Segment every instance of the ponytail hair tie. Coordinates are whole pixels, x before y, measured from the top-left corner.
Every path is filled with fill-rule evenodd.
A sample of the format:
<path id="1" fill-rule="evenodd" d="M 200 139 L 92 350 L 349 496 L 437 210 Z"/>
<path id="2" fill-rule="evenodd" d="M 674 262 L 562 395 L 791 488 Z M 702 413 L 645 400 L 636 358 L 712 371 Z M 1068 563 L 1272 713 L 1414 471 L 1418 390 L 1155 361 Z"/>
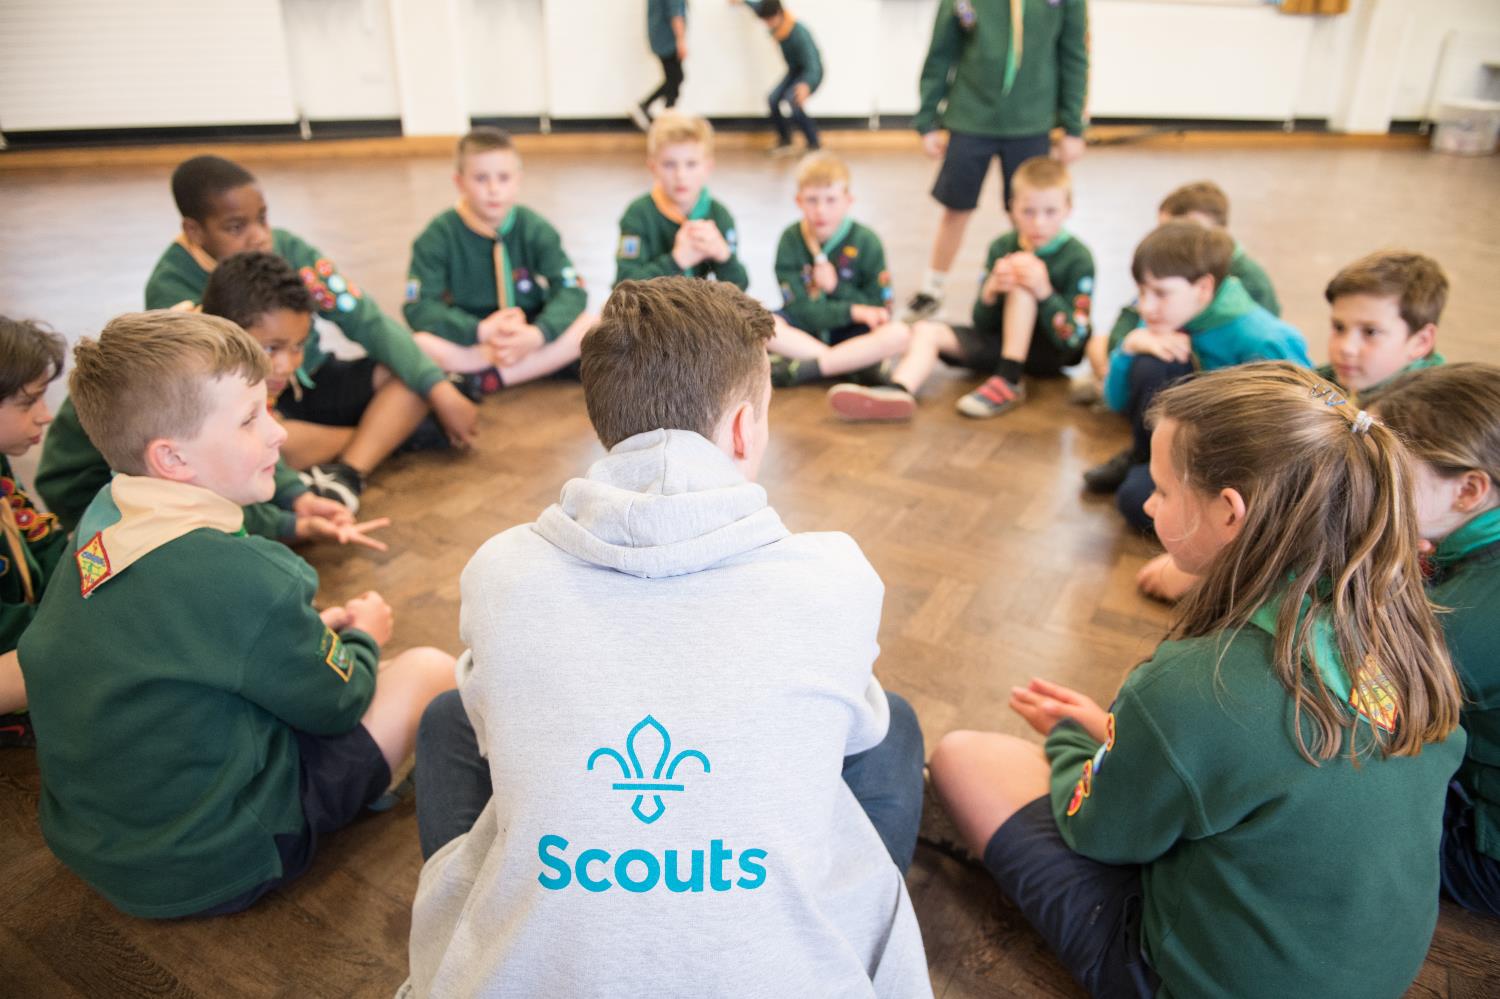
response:
<path id="1" fill-rule="evenodd" d="M 1356 435 L 1366 434 L 1374 423 L 1374 419 L 1366 410 L 1359 410 L 1352 423 L 1352 432 Z"/>

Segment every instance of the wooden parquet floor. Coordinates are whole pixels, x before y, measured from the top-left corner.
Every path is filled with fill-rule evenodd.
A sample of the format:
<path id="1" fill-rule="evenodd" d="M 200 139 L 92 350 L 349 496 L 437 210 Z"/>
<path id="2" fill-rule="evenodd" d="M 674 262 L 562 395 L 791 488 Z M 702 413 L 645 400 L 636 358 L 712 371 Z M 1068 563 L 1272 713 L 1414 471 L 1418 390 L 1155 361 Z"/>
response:
<path id="1" fill-rule="evenodd" d="M 1004 706 L 1010 686 L 1040 673 L 1108 700 L 1126 668 L 1151 650 L 1168 613 L 1134 593 L 1133 575 L 1156 546 L 1124 530 L 1111 503 L 1082 495 L 1079 474 L 1125 441 L 1117 419 L 1067 405 L 1065 382 L 1034 383 L 1028 405 L 997 421 L 977 423 L 955 415 L 951 404 L 972 383 L 955 371 L 936 376 L 912 426 L 849 426 L 832 421 L 816 386 L 777 393 L 763 484 L 793 530 L 846 530 L 859 542 L 887 585 L 877 674 L 914 704 L 930 745 L 957 726 L 1026 731 Z M 30 752 L 0 751 L 0 996 L 387 996 L 405 977 L 409 909 L 420 865 L 410 802 L 334 835 L 305 879 L 238 917 L 158 923 L 122 917 L 86 888 L 47 852 L 34 821 L 39 783 Z M 1338 265 L 1375 246 L 1406 243 L 1439 257 L 1455 285 L 1440 344 L 1452 359 L 1498 359 L 1490 319 L 1500 308 L 1500 160 L 1455 160 L 1407 150 L 1196 148 L 1096 148 L 1077 169 L 1078 211 L 1071 228 L 1093 247 L 1100 268 L 1098 322 L 1107 322 L 1128 294 L 1128 252 L 1153 219 L 1156 200 L 1178 182 L 1211 175 L 1234 197 L 1235 233 L 1275 278 L 1289 319 L 1307 332 L 1315 358 L 1327 344 L 1322 286 Z M 374 587 L 397 608 L 397 645 L 430 644 L 457 650 L 458 574 L 474 550 L 494 532 L 531 519 L 602 450 L 591 435 L 577 384 L 550 381 L 488 399 L 482 409 L 482 442 L 474 453 L 401 456 L 379 472 L 365 498 L 369 513 L 392 516 L 389 553 L 309 548 L 329 602 Z M 0 312 L 45 318 L 71 336 L 91 334 L 113 313 L 138 306 L 146 272 L 175 229 L 164 168 L 107 165 L 95 168 L 0 173 Z M 321 246 L 389 307 L 398 304 L 410 238 L 453 197 L 444 159 L 257 164 L 274 220 Z M 1065 973 L 982 873 L 924 846 L 908 879 L 926 939 L 935 991 L 942 998 L 1079 996 Z M 647 186 L 636 155 L 531 155 L 525 200 L 557 223 L 599 306 L 612 273 L 615 222 L 624 204 Z M 923 268 L 935 213 L 925 194 L 932 166 L 903 153 L 854 153 L 856 214 L 883 235 L 902 297 Z M 711 186 L 739 216 L 753 293 L 774 300 L 770 263 L 777 233 L 794 218 L 792 168 L 741 152 L 724 155 Z M 1500 995 L 1500 924 L 1445 905 L 1428 960 L 1411 996 Z M 990 189 L 956 268 L 950 316 L 966 311 L 987 242 L 1001 227 Z"/>

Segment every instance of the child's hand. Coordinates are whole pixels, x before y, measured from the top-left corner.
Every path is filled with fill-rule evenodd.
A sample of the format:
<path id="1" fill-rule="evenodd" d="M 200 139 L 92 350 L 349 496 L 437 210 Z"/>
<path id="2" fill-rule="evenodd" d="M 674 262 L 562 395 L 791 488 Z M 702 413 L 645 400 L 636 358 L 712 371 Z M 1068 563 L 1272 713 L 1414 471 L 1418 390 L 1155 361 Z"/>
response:
<path id="1" fill-rule="evenodd" d="M 1065 165 L 1073 163 L 1083 155 L 1086 147 L 1084 139 L 1079 136 L 1065 135 L 1052 146 L 1051 156 Z"/>
<path id="2" fill-rule="evenodd" d="M 376 640 L 377 644 L 384 645 L 390 640 L 393 631 L 394 621 L 393 611 L 386 601 L 377 593 L 372 590 L 367 592 L 347 602 L 345 608 L 349 617 L 348 627 L 356 628 L 367 633 Z"/>
<path id="3" fill-rule="evenodd" d="M 497 310 L 478 322 L 476 330 L 476 338 L 479 345 L 488 344 L 498 333 L 504 325 L 504 310 Z"/>
<path id="4" fill-rule="evenodd" d="M 945 155 L 949 139 L 947 131 L 935 130 L 922 134 L 922 143 L 924 152 L 930 159 L 942 159 Z"/>
<path id="5" fill-rule="evenodd" d="M 812 270 L 813 284 L 826 294 L 831 294 L 836 290 L 838 283 L 838 276 L 837 271 L 832 262 L 825 259 L 814 263 Z"/>
<path id="6" fill-rule="evenodd" d="M 304 517 L 315 517 L 324 519 L 336 524 L 351 524 L 355 521 L 352 512 L 342 504 L 332 499 L 316 495 L 311 492 L 305 492 L 297 497 L 292 504 L 291 510 L 300 519 Z"/>
<path id="7" fill-rule="evenodd" d="M 852 304 L 850 308 L 851 322 L 868 326 L 873 330 L 890 322 L 890 310 L 884 307 L 861 304 Z"/>
<path id="8" fill-rule="evenodd" d="M 686 271 L 702 262 L 705 256 L 699 245 L 695 222 L 686 222 L 679 228 L 675 238 L 671 256 L 680 269 Z"/>
<path id="9" fill-rule="evenodd" d="M 806 82 L 799 82 L 794 86 L 793 95 L 793 101 L 796 106 L 801 107 L 809 98 L 812 90 Z"/>
<path id="10" fill-rule="evenodd" d="M 1028 291 L 1039 300 L 1049 297 L 1053 294 L 1053 288 L 1044 263 L 1031 252 L 1024 252 L 1011 255 L 1012 268 L 1017 285 Z"/>
<path id="11" fill-rule="evenodd" d="M 496 366 L 503 368 L 516 364 L 542 346 L 545 342 L 545 335 L 536 325 L 524 324 L 518 327 L 508 328 L 501 332 L 487 345 Z"/>
<path id="12" fill-rule="evenodd" d="M 698 222 L 695 232 L 696 243 L 704 258 L 719 263 L 727 262 L 732 254 L 728 244 L 713 221 L 705 219 Z"/>
<path id="13" fill-rule="evenodd" d="M 321 516 L 298 516 L 296 523 L 296 536 L 297 540 L 312 541 L 326 540 L 344 544 L 356 544 L 381 552 L 388 551 L 388 545 L 382 541 L 368 536 L 369 532 L 388 526 L 390 518 L 380 518 L 360 523 L 353 522 L 352 518 L 346 523 L 339 523 Z"/>
<path id="14" fill-rule="evenodd" d="M 1067 719 L 1077 722 L 1097 741 L 1104 742 L 1106 738 L 1106 722 L 1108 713 L 1089 697 L 1069 688 L 1034 677 L 1026 687 L 1013 687 L 1009 706 L 1024 718 L 1039 734 L 1048 735 L 1058 722 Z"/>
<path id="15" fill-rule="evenodd" d="M 334 606 L 321 611 L 319 616 L 327 628 L 335 632 L 341 632 L 350 625 L 350 616 L 347 608 L 340 606 Z"/>
<path id="16" fill-rule="evenodd" d="M 1143 328 L 1132 331 L 1121 343 L 1121 349 L 1128 355 L 1148 354 L 1170 363 L 1186 363 L 1191 360 L 1192 352 L 1191 337 L 1187 334 L 1175 331 L 1153 330 Z"/>
<path id="17" fill-rule="evenodd" d="M 452 382 L 444 380 L 437 383 L 428 396 L 428 401 L 433 413 L 455 447 L 470 447 L 476 442 L 478 434 L 478 409 Z"/>
<path id="18" fill-rule="evenodd" d="M 996 260 L 981 289 L 981 298 L 985 305 L 994 305 L 999 296 L 1009 293 L 1017 286 L 1017 275 L 1013 264 L 1009 257 L 1002 257 Z"/>

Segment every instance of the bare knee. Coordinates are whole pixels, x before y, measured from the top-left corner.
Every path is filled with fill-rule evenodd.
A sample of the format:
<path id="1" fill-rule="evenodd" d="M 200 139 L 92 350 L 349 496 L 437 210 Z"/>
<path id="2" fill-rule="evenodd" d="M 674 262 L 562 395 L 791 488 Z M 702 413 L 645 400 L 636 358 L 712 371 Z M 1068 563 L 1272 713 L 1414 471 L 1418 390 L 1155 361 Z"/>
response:
<path id="1" fill-rule="evenodd" d="M 444 691 L 455 688 L 456 682 L 456 660 L 452 655 L 434 647 L 414 647 L 403 652 L 391 662 L 390 667 L 398 669 L 408 678 L 414 692 L 424 703 Z"/>

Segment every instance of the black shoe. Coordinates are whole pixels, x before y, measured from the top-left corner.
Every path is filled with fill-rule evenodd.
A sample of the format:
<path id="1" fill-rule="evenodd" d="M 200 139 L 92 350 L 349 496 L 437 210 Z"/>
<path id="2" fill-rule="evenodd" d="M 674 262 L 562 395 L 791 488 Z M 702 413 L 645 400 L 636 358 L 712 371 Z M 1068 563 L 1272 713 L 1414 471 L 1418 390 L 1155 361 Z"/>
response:
<path id="1" fill-rule="evenodd" d="M 775 355 L 771 363 L 771 381 L 774 388 L 789 388 L 819 380 L 823 377 L 819 363 L 816 359 L 802 360 L 791 359 Z"/>
<path id="2" fill-rule="evenodd" d="M 413 452 L 445 449 L 451 447 L 451 441 L 446 432 L 433 415 L 429 414 L 404 442 L 397 449 L 398 455 Z"/>
<path id="3" fill-rule="evenodd" d="M 348 508 L 352 514 L 357 514 L 360 506 L 360 495 L 364 487 L 364 476 L 346 463 L 336 461 L 312 466 L 303 475 L 303 480 L 308 484 L 309 490 L 318 496 L 333 499 Z"/>
<path id="4" fill-rule="evenodd" d="M 847 375 L 845 380 L 851 383 L 867 387 L 874 387 L 889 386 L 893 384 L 890 377 L 894 367 L 893 363 L 889 358 L 877 363 L 852 372 Z"/>
<path id="5" fill-rule="evenodd" d="M 941 309 L 943 299 L 924 291 L 919 291 L 908 300 L 900 317 L 902 322 L 914 322 L 929 318 L 934 315 Z"/>
<path id="6" fill-rule="evenodd" d="M 1114 493 L 1122 486 L 1135 462 L 1132 450 L 1127 449 L 1118 453 L 1105 462 L 1087 470 L 1084 474 L 1085 487 L 1089 492 L 1101 494 Z"/>
<path id="7" fill-rule="evenodd" d="M 17 748 L 34 747 L 36 743 L 34 730 L 28 713 L 0 714 L 0 748 Z"/>
<path id="8" fill-rule="evenodd" d="M 483 373 L 466 374 L 452 373 L 447 376 L 447 380 L 451 383 L 467 398 L 476 405 L 480 403 L 483 397 L 483 390 L 482 385 Z"/>

